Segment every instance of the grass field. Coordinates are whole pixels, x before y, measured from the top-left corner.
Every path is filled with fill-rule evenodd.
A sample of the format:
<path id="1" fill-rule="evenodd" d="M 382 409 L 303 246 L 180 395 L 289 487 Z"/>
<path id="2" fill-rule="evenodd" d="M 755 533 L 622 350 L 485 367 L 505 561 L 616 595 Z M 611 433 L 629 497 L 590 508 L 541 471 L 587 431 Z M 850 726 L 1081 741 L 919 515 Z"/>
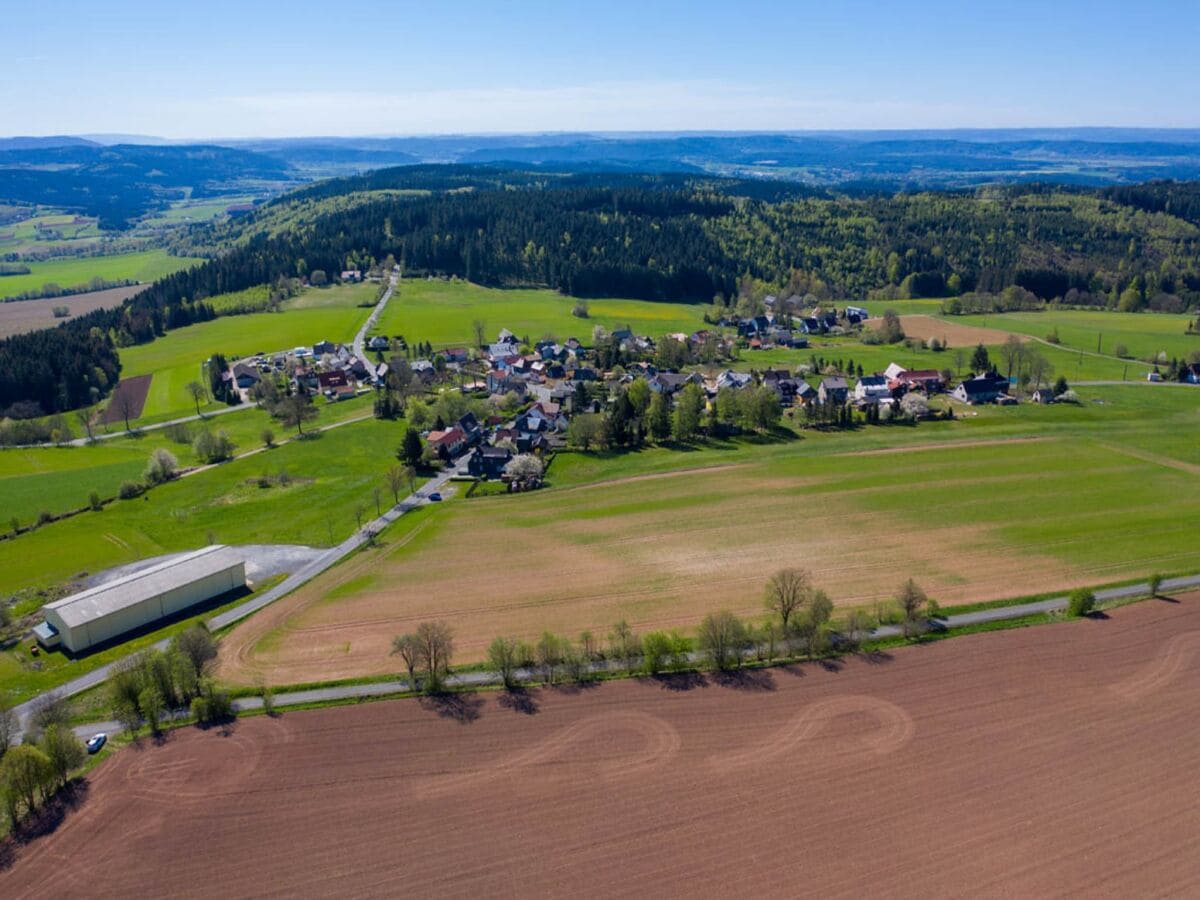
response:
<path id="1" fill-rule="evenodd" d="M 890 596 L 904 578 L 915 577 L 942 603 L 953 604 L 1054 590 L 1162 571 L 1191 571 L 1200 568 L 1192 523 L 1200 512 L 1195 451 L 1185 441 L 1158 443 L 1163 431 L 1196 434 L 1200 410 L 1187 390 L 1133 386 L 1089 390 L 1081 407 L 987 409 L 960 421 L 812 436 L 775 443 L 732 442 L 686 452 L 659 448 L 628 455 L 560 455 L 549 472 L 550 489 L 535 494 L 452 501 L 392 528 L 383 547 L 350 560 L 231 633 L 222 672 L 249 684 L 261 677 L 284 684 L 392 671 L 390 638 L 427 618 L 445 618 L 454 627 L 460 660 L 477 660 L 497 633 L 534 638 L 545 629 L 574 634 L 587 627 L 602 635 L 620 617 L 641 629 L 694 626 L 705 613 L 725 606 L 748 616 L 760 612 L 763 585 L 772 571 L 787 564 L 808 568 L 839 604 L 871 605 Z M 496 572 L 524 572 L 509 583 Z"/>
<path id="2" fill-rule="evenodd" d="M 69 249 L 76 249 L 97 243 L 102 234 L 95 218 L 79 217 L 72 213 L 63 213 L 40 208 L 37 215 L 9 225 L 0 225 L 0 253 L 15 253 L 19 255 L 32 252 L 44 254 L 48 252 L 59 252 Z M 61 239 L 45 239 L 45 233 L 38 226 L 51 229 L 63 235 Z"/>
<path id="3" fill-rule="evenodd" d="M 374 511 L 373 488 L 383 486 L 383 473 L 396 462 L 394 453 L 404 433 L 405 423 L 371 420 L 346 426 L 307 440 L 295 442 L 164 485 L 137 499 L 117 502 L 99 512 L 88 512 L 44 527 L 13 540 L 0 542 L 0 565 L 6 591 L 58 585 L 82 573 L 89 573 L 167 552 L 202 546 L 211 538 L 228 543 L 270 542 L 326 545 L 346 537 L 357 525 L 354 509 L 360 502 Z M 291 485 L 262 488 L 255 483 L 261 474 L 277 475 L 285 469 L 291 477 Z M 84 490 L 86 477 L 82 471 L 64 470 L 77 483 L 65 491 Z M 143 467 L 153 445 L 146 438 L 137 453 Z M 66 460 L 76 451 L 43 451 L 63 454 Z M 115 450 L 116 465 L 122 461 Z"/>
<path id="4" fill-rule="evenodd" d="M 285 303 L 281 312 L 222 317 L 171 331 L 152 343 L 125 348 L 120 351 L 123 378 L 152 373 L 153 378 L 141 422 L 147 423 L 195 412 L 194 406 L 185 389 L 190 380 L 201 380 L 201 366 L 213 353 L 221 352 L 231 359 L 254 354 L 258 351 L 273 352 L 311 344 L 321 339 L 349 342 L 368 313 L 357 305 L 374 290 L 372 285 L 354 285 L 307 292 Z M 209 404 L 206 409 L 216 409 L 217 405 Z"/>
<path id="5" fill-rule="evenodd" d="M 1162 352 L 1169 358 L 1187 359 L 1190 354 L 1200 352 L 1200 335 L 1189 335 L 1185 332 L 1190 316 L 1152 313 L 1135 314 L 1103 311 L 1053 310 L 1039 313 L 1008 313 L 996 315 L 955 317 L 953 321 L 986 326 L 1044 338 L 1056 328 L 1063 347 L 1078 350 L 1114 355 L 1118 344 L 1123 344 L 1131 355 L 1138 359 L 1149 359 Z"/>
<path id="6" fill-rule="evenodd" d="M 201 261 L 192 258 L 171 256 L 163 249 L 116 255 L 58 259 L 41 262 L 28 262 L 31 274 L 0 277 L 0 299 L 32 290 L 40 289 L 45 284 L 53 282 L 64 288 L 84 284 L 94 277 L 110 280 L 130 279 L 142 282 L 150 282 Z"/>
<path id="7" fill-rule="evenodd" d="M 115 496 L 122 481 L 140 479 L 151 454 L 160 447 L 175 455 L 181 467 L 198 466 L 191 443 L 177 443 L 168 438 L 165 430 L 154 430 L 102 441 L 89 446 L 50 448 L 13 448 L 0 450 L 0 494 L 5 501 L 0 528 L 7 530 L 9 518 L 15 516 L 24 526 L 34 521 L 43 510 L 56 514 L 85 506 L 93 489 L 105 498 Z M 293 437 L 296 431 L 286 429 L 266 412 L 251 406 L 242 411 L 186 425 L 186 434 L 193 438 L 202 430 L 224 431 L 235 444 L 235 453 L 240 454 L 261 446 L 263 428 L 271 428 L 278 442 Z M 309 430 L 371 414 L 372 397 L 362 397 L 333 404 L 317 401 L 318 417 L 304 427 Z M 124 428 L 121 422 L 112 429 Z"/>
<path id="8" fill-rule="evenodd" d="M 428 341 L 435 346 L 474 345 L 473 320 L 485 322 L 487 339 L 492 341 L 502 327 L 535 341 L 548 333 L 564 340 L 572 335 L 590 344 L 592 329 L 598 324 L 610 329 L 628 326 L 636 333 L 658 337 L 666 333 L 689 332 L 705 327 L 702 318 L 705 306 L 616 299 L 592 299 L 588 301 L 590 318 L 582 319 L 571 315 L 576 300 L 553 291 L 529 289 L 495 290 L 460 281 L 408 279 L 403 282 L 378 322 L 375 333 L 390 335 L 403 334 L 409 343 Z"/>

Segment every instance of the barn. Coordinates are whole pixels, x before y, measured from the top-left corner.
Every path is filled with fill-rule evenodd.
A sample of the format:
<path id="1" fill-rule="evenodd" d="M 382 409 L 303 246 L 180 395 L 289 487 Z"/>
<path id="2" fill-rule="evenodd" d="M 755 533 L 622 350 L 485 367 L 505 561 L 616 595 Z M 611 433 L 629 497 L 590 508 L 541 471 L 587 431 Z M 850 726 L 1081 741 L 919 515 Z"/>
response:
<path id="1" fill-rule="evenodd" d="M 49 649 L 61 645 L 73 653 L 78 653 L 135 630 L 163 620 L 203 602 L 246 586 L 244 558 L 236 549 L 222 545 L 212 545 L 164 561 L 46 605 L 42 609 L 44 620 L 34 630 L 39 642 Z"/>

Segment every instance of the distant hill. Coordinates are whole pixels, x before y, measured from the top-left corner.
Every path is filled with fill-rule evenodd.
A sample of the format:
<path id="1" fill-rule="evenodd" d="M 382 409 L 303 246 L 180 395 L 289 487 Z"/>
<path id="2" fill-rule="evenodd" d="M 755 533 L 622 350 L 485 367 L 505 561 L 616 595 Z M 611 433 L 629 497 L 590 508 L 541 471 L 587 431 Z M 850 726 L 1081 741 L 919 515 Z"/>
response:
<path id="1" fill-rule="evenodd" d="M 0 148 L 0 200 L 58 206 L 98 217 L 102 228 L 123 229 L 135 218 L 174 199 L 207 197 L 244 191 L 248 183 L 288 184 L 297 180 L 286 162 L 241 149 L 216 146 L 160 146 L 126 145 L 103 146 L 86 142 L 29 148 Z"/>
<path id="2" fill-rule="evenodd" d="M 70 146 L 96 146 L 95 143 L 81 137 L 69 136 L 45 136 L 41 137 L 25 136 L 14 136 L 16 137 L 0 138 L 0 151 L 21 151 Z"/>

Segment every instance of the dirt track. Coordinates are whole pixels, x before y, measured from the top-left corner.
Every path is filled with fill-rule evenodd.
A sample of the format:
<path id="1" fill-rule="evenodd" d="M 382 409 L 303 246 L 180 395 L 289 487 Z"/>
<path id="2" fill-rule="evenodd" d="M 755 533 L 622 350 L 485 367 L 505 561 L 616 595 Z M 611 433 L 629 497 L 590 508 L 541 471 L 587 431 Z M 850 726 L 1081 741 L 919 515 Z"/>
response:
<path id="1" fill-rule="evenodd" d="M 1141 896 L 1200 892 L 1200 716 L 1200 594 L 1178 603 L 1155 601 L 1114 611 L 1110 618 L 957 639 L 827 671 L 817 666 L 760 673 L 738 685 L 609 684 L 575 694 L 546 690 L 505 705 L 501 694 L 475 695 L 443 708 L 402 701 L 243 720 L 229 736 L 187 729 L 160 746 L 123 751 L 93 774 L 89 799 L 53 835 L 21 850 L 14 868 L 0 875 L 0 894 L 7 898 L 152 893 L 162 896 L 472 896 L 655 895 L 852 896 Z"/>

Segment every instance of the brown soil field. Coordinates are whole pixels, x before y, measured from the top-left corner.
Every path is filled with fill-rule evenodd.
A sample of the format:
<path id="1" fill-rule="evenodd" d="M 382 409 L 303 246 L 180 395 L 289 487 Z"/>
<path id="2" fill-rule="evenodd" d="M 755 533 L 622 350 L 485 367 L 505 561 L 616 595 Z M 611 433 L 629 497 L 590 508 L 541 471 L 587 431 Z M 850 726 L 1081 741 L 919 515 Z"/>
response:
<path id="1" fill-rule="evenodd" d="M 637 680 L 576 691 L 544 689 L 515 698 L 496 692 L 439 702 L 400 700 L 242 720 L 225 732 L 188 729 L 120 752 L 92 773 L 86 799 L 51 834 L 16 849 L 0 884 L 4 898 L 153 895 L 164 896 L 611 896 L 902 897 L 1195 896 L 1200 884 L 1200 594 L 1117 609 L 1104 618 L 960 638 L 836 663 L 751 672 L 738 679 Z"/>
<path id="2" fill-rule="evenodd" d="M 1005 343 L 1011 333 L 1002 330 L 956 323 L 925 315 L 914 314 L 900 316 L 900 320 L 906 336 L 926 341 L 935 337 L 946 342 L 949 347 L 973 347 L 981 343 L 988 345 L 995 345 Z M 867 321 L 874 327 L 879 327 L 882 323 L 882 319 L 871 319 Z M 1029 340 L 1025 336 L 1017 335 L 1023 341 Z"/>
<path id="3" fill-rule="evenodd" d="M 97 309 L 105 309 L 118 306 L 128 298 L 146 289 L 146 285 L 134 285 L 61 297 L 22 301 L 0 302 L 0 338 L 39 329 L 51 327 Z M 71 315 L 60 319 L 53 316 L 52 308 L 56 306 L 67 306 Z"/>
<path id="4" fill-rule="evenodd" d="M 141 416 L 153 375 L 142 375 L 120 380 L 101 416 L 100 424 L 124 423 L 125 417 L 122 404 L 126 395 L 130 401 L 129 419 L 134 420 Z"/>

